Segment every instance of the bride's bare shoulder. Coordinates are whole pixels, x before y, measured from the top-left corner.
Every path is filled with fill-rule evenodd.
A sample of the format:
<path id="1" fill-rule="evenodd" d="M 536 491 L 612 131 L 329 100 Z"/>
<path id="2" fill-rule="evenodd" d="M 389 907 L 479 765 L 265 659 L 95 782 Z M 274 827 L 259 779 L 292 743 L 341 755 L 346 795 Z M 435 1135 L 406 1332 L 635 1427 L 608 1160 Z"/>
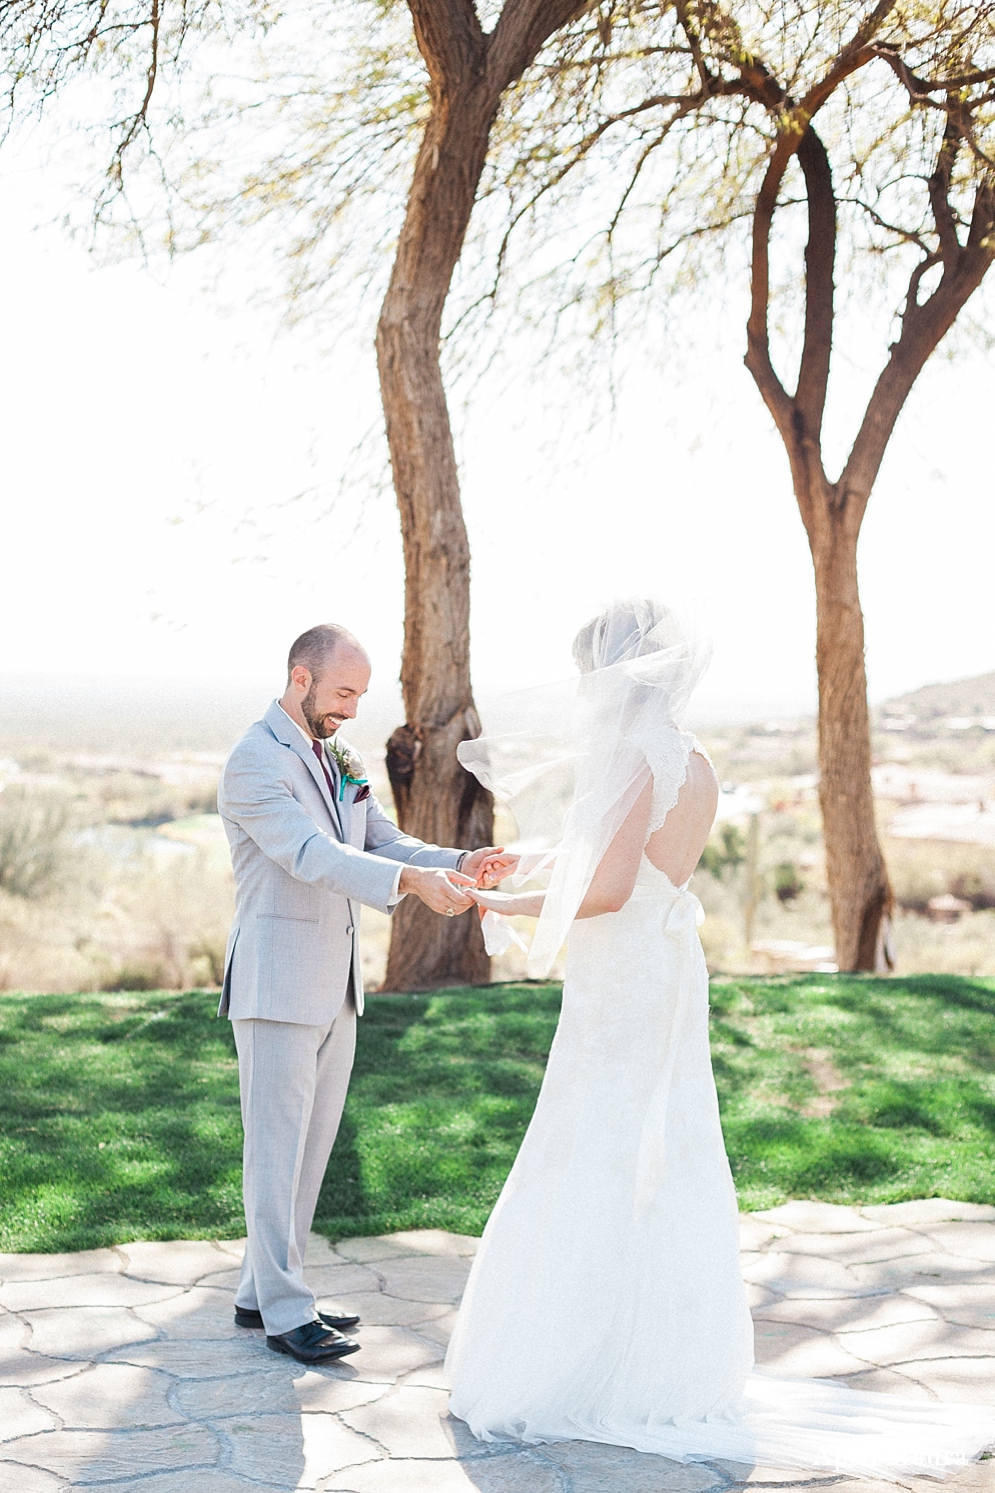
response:
<path id="1" fill-rule="evenodd" d="M 680 796 L 701 802 L 703 806 L 711 802 L 713 810 L 718 806 L 719 786 L 715 770 L 710 760 L 696 742 L 688 758 L 686 779 Z"/>

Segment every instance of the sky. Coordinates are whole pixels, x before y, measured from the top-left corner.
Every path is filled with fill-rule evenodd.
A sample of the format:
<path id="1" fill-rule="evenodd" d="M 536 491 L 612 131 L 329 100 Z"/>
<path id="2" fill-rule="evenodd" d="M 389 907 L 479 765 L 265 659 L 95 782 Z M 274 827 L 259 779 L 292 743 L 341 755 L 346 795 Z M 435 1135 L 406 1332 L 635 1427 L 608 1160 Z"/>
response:
<path id="1" fill-rule="evenodd" d="M 59 224 L 71 197 L 64 177 L 8 150 L 0 159 L 0 282 L 6 288 L 0 402 L 4 535 L 0 564 L 0 674 L 198 679 L 279 681 L 289 640 L 319 619 L 343 621 L 367 643 L 381 692 L 397 680 L 402 632 L 402 573 L 398 522 L 389 489 L 361 478 L 339 490 L 358 436 L 379 420 L 372 346 L 363 338 L 334 342 L 324 327 L 281 328 L 276 308 L 252 301 L 251 267 L 232 252 L 228 277 L 211 286 L 195 256 L 174 266 L 99 262 Z M 462 421 L 459 446 L 473 569 L 473 667 L 477 697 L 564 676 L 575 628 L 613 596 L 642 592 L 678 602 L 714 640 L 714 664 L 698 698 L 703 713 L 749 717 L 809 709 L 814 701 L 814 599 L 810 562 L 782 451 L 743 365 L 740 318 L 722 314 L 699 350 L 689 325 L 669 368 L 643 361 L 623 386 L 614 417 L 593 427 L 566 374 L 522 363 Z M 929 365 L 909 402 L 869 507 L 860 550 L 871 697 L 879 700 L 922 684 L 995 669 L 991 566 L 995 551 L 995 475 L 990 430 L 995 402 L 995 360 L 978 351 Z M 868 348 L 843 365 L 842 387 L 866 377 L 876 360 Z"/>

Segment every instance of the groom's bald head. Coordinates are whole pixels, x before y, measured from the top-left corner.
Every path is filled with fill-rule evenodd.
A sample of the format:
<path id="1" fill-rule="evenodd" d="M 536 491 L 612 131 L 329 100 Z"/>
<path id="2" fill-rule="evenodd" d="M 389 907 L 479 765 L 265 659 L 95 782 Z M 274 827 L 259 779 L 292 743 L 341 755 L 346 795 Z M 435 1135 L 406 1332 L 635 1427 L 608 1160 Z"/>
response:
<path id="1" fill-rule="evenodd" d="M 369 684 L 371 662 L 358 640 L 346 629 L 337 624 L 321 624 L 300 635 L 293 644 L 289 652 L 287 688 L 279 704 L 316 741 L 330 738 L 344 721 L 355 717 L 358 705 Z"/>
<path id="2" fill-rule="evenodd" d="M 288 682 L 295 667 L 306 667 L 314 680 L 320 680 L 333 654 L 340 649 L 367 659 L 365 651 L 355 636 L 344 627 L 337 624 L 318 624 L 300 635 L 291 646 L 288 658 Z"/>

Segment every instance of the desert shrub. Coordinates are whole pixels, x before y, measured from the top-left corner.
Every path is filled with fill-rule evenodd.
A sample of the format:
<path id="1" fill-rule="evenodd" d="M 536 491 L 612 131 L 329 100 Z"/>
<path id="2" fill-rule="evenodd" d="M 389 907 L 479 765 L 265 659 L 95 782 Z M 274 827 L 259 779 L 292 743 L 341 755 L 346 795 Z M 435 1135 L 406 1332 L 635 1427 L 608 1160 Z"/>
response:
<path id="1" fill-rule="evenodd" d="M 77 774 L 77 782 L 96 807 L 96 817 L 102 822 L 142 828 L 151 828 L 196 814 L 217 812 L 217 788 L 215 779 L 184 784 L 166 782 L 154 776 L 119 770 L 105 770 L 101 772 Z"/>
<path id="2" fill-rule="evenodd" d="M 702 855 L 699 868 L 720 880 L 729 872 L 735 871 L 746 859 L 746 841 L 742 830 L 735 823 L 725 822 L 719 826 L 710 839 Z"/>
<path id="3" fill-rule="evenodd" d="M 108 978 L 101 986 L 101 990 L 106 993 L 123 992 L 141 992 L 162 989 L 167 982 L 161 966 L 124 966 L 114 975 Z"/>
<path id="4" fill-rule="evenodd" d="M 967 843 L 924 841 L 890 838 L 886 843 L 886 858 L 897 903 L 904 911 L 925 914 L 930 899 L 938 895 L 951 894 L 969 903 L 977 913 L 995 908 L 995 865 L 989 847 Z"/>
<path id="5" fill-rule="evenodd" d="M 982 868 L 971 869 L 955 874 L 950 880 L 950 890 L 953 895 L 969 903 L 975 911 L 995 910 L 995 865 Z"/>
<path id="6" fill-rule="evenodd" d="M 222 978 L 225 947 L 233 910 L 232 878 L 227 856 L 198 847 L 164 862 L 151 855 L 139 857 L 105 895 L 102 923 L 95 930 L 95 953 L 105 967 L 99 984 L 106 990 L 178 989 L 191 984 L 219 984 Z"/>
<path id="7" fill-rule="evenodd" d="M 63 880 L 75 816 L 73 801 L 64 792 L 42 791 L 15 783 L 7 786 L 0 794 L 0 889 L 13 896 L 35 900 L 49 893 Z"/>
<path id="8" fill-rule="evenodd" d="M 805 883 L 795 863 L 790 861 L 785 861 L 776 865 L 774 869 L 774 886 L 775 894 L 781 903 L 785 904 L 793 901 L 801 895 L 805 888 Z"/>
<path id="9" fill-rule="evenodd" d="M 93 990 L 97 982 L 88 952 L 87 930 L 92 919 L 92 893 L 87 885 L 80 891 L 72 884 L 70 899 L 64 890 L 58 897 L 33 900 L 0 892 L 0 990 Z M 77 904 L 67 906 L 67 900 Z"/>
<path id="10" fill-rule="evenodd" d="M 189 815 L 216 814 L 218 810 L 218 788 L 216 782 L 211 782 L 198 787 L 191 787 L 186 792 L 186 810 Z"/>
<path id="11" fill-rule="evenodd" d="M 188 946 L 188 957 L 192 964 L 194 976 L 199 984 L 219 985 L 223 982 L 227 942 L 226 931 L 224 925 L 219 925 L 213 934 L 201 932 Z"/>

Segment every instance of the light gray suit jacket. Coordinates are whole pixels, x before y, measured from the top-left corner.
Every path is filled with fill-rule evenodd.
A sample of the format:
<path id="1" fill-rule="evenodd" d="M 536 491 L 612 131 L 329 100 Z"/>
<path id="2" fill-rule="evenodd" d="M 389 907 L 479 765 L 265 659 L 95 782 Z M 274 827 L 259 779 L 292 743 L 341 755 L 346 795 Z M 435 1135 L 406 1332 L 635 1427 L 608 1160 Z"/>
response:
<path id="1" fill-rule="evenodd" d="M 334 757 L 324 753 L 336 791 L 331 795 L 320 764 L 297 728 L 275 700 L 232 750 L 221 777 L 218 802 L 230 846 L 236 885 L 236 914 L 229 938 L 219 1015 L 317 1025 L 332 1021 L 344 1001 L 351 972 L 358 1013 L 364 1008 L 358 945 L 359 903 L 388 912 L 399 863 L 455 869 L 461 850 L 436 848 L 402 833 L 371 794 L 356 802 L 357 786 L 347 785 L 339 802 L 340 776 Z"/>

